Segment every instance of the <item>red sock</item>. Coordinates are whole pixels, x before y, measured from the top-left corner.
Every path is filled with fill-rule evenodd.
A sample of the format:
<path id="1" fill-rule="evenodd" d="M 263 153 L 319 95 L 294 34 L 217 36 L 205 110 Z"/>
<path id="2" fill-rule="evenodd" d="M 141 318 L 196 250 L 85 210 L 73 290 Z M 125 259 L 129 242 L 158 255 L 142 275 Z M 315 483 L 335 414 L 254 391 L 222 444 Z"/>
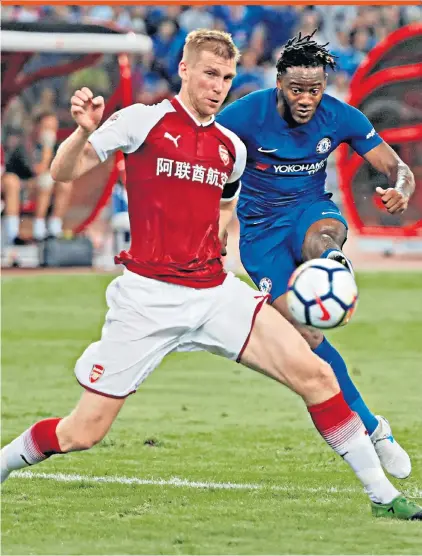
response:
<path id="1" fill-rule="evenodd" d="M 57 425 L 61 420 L 61 418 L 50 418 L 38 422 L 31 427 L 30 432 L 33 441 L 38 450 L 47 457 L 57 453 L 62 453 L 57 437 L 56 432 Z"/>
<path id="2" fill-rule="evenodd" d="M 356 433 L 363 426 L 361 420 L 357 414 L 351 410 L 345 401 L 342 391 L 324 402 L 308 407 L 309 412 L 316 428 L 331 447 L 340 453 L 343 447 Z"/>

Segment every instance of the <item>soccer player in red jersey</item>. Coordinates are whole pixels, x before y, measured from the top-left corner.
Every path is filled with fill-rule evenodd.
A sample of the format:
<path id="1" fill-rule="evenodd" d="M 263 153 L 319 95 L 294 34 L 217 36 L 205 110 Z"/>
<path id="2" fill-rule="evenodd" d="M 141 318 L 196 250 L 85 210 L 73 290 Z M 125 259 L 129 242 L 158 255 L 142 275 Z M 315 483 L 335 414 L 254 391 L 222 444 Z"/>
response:
<path id="1" fill-rule="evenodd" d="M 166 100 L 154 106 L 135 104 L 116 113 L 99 128 L 105 101 L 86 88 L 76 91 L 71 100 L 71 113 L 78 127 L 60 147 L 51 167 L 53 179 L 70 182 L 102 162 L 119 149 L 127 154 L 128 199 L 132 241 L 129 251 L 120 253 L 117 259 L 126 269 L 107 288 L 108 311 L 100 340 L 90 345 L 76 363 L 75 374 L 85 391 L 75 409 L 66 417 L 39 421 L 2 449 L 2 481 L 14 470 L 41 462 L 52 455 L 91 448 L 105 436 L 126 400 L 170 352 L 205 350 L 239 362 L 284 384 L 302 397 L 316 427 L 325 440 L 352 468 L 374 504 L 394 504 L 393 518 L 416 519 L 422 517 L 422 509 L 403 497 L 387 479 L 362 422 L 346 403 L 330 366 L 316 355 L 292 325 L 273 308 L 265 303 L 266 297 L 224 270 L 221 259 L 221 241 L 237 201 L 238 182 L 246 164 L 246 148 L 236 135 L 213 120 L 232 85 L 239 54 L 230 36 L 221 31 L 199 30 L 188 34 L 179 70 L 182 83 L 180 93 L 171 101 Z"/>

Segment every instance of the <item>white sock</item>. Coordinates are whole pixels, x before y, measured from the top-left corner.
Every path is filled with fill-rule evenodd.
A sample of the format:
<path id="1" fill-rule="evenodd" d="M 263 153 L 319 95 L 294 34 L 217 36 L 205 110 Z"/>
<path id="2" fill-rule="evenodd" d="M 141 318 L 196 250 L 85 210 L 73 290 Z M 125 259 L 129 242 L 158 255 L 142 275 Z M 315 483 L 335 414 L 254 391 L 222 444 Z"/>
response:
<path id="1" fill-rule="evenodd" d="M 2 448 L 0 453 L 1 459 L 1 464 L 2 472 L 10 473 L 11 471 L 21 469 L 42 461 L 46 459 L 46 455 L 40 452 L 32 437 L 31 429 L 28 429 L 9 444 Z"/>
<path id="2" fill-rule="evenodd" d="M 59 236 L 62 232 L 62 219 L 58 217 L 51 217 L 48 221 L 48 230 L 49 234 L 55 237 Z"/>
<path id="3" fill-rule="evenodd" d="M 349 464 L 364 487 L 365 491 L 373 502 L 385 504 L 389 503 L 400 494 L 400 493 L 388 479 L 384 473 L 380 461 L 368 434 L 362 422 L 360 430 L 341 448 L 344 452 L 343 459 Z"/>
<path id="4" fill-rule="evenodd" d="M 357 413 L 351 411 L 344 399 L 343 395 L 340 393 L 323 403 L 308 407 L 310 413 L 316 427 L 330 447 L 336 452 L 347 462 L 363 485 L 365 491 L 373 502 L 388 504 L 401 493 L 390 483 L 384 473 L 380 461 L 366 429 Z"/>
<path id="5" fill-rule="evenodd" d="M 5 215 L 4 217 L 5 227 L 5 231 L 8 243 L 12 243 L 19 234 L 19 216 L 15 215 Z"/>
<path id="6" fill-rule="evenodd" d="M 38 240 L 42 240 L 45 239 L 46 235 L 46 226 L 45 219 L 41 218 L 35 218 L 33 222 L 33 235 L 34 239 Z"/>

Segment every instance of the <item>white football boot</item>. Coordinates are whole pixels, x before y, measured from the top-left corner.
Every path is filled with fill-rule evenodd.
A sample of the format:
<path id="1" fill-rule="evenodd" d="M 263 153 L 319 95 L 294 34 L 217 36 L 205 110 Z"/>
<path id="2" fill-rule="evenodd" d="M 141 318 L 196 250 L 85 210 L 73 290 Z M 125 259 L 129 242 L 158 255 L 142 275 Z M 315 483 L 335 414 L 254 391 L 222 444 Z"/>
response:
<path id="1" fill-rule="evenodd" d="M 407 453 L 394 438 L 388 420 L 381 416 L 376 416 L 379 424 L 375 430 L 370 436 L 372 443 L 384 469 L 391 475 L 399 479 L 405 479 L 411 474 L 411 463 L 409 455 Z"/>

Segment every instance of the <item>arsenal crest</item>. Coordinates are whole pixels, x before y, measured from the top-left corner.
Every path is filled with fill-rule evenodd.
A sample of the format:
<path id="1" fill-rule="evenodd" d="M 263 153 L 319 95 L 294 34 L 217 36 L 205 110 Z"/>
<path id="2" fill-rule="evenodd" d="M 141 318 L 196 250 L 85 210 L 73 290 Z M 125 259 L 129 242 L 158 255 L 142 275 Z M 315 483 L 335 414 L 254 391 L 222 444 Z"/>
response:
<path id="1" fill-rule="evenodd" d="M 94 364 L 92 368 L 89 377 L 89 382 L 94 383 L 103 375 L 104 371 L 104 367 L 102 365 Z"/>
<path id="2" fill-rule="evenodd" d="M 228 165 L 230 160 L 229 155 L 229 153 L 227 149 L 224 145 L 220 144 L 219 147 L 219 154 L 221 159 L 225 166 L 227 166 Z"/>

